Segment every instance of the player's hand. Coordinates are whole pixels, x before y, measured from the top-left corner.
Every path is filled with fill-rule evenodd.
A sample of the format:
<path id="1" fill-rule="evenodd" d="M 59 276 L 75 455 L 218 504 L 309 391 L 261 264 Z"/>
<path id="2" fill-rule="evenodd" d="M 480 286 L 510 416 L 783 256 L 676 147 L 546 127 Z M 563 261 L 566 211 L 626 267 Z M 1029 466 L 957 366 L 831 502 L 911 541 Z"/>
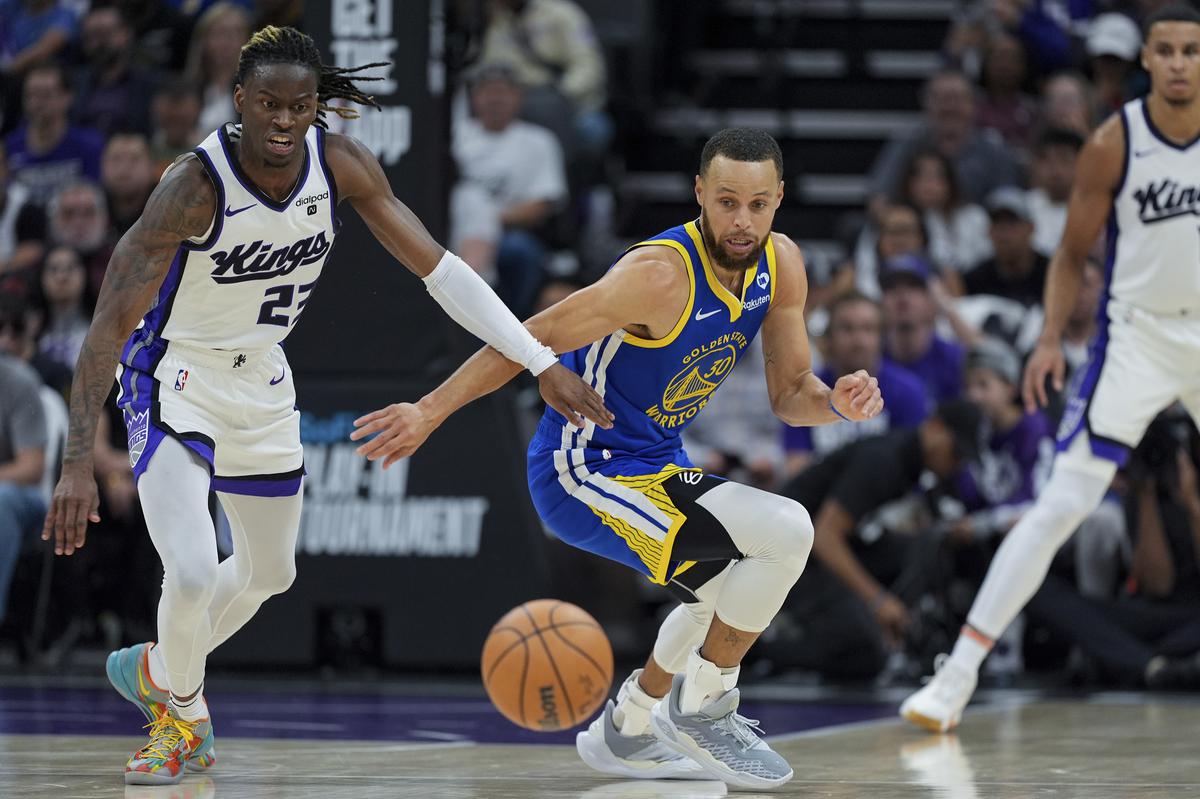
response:
<path id="1" fill-rule="evenodd" d="M 1060 343 L 1039 341 L 1029 359 L 1025 369 L 1022 387 L 1022 394 L 1026 411 L 1031 414 L 1040 406 L 1045 407 L 1049 401 L 1046 389 L 1046 380 L 1049 375 L 1054 388 L 1058 393 L 1063 390 L 1065 367 L 1065 361 Z"/>
<path id="2" fill-rule="evenodd" d="M 875 617 L 890 648 L 897 649 L 903 644 L 905 633 L 909 624 L 909 617 L 906 606 L 897 598 L 889 593 L 885 593 L 876 603 L 874 609 Z"/>
<path id="3" fill-rule="evenodd" d="M 600 395 L 576 374 L 558 362 L 538 375 L 540 393 L 546 403 L 560 413 L 571 423 L 578 427 L 584 427 L 586 420 L 590 420 L 603 429 L 611 429 L 614 415 L 606 408 Z"/>
<path id="4" fill-rule="evenodd" d="M 62 474 L 56 486 L 44 524 L 41 538 L 45 541 L 54 540 L 55 554 L 60 555 L 71 555 L 85 544 L 88 522 L 99 523 L 99 495 L 94 476 L 93 464 L 89 461 L 64 463 Z"/>
<path id="5" fill-rule="evenodd" d="M 853 421 L 863 421 L 877 416 L 882 410 L 884 406 L 877 379 L 871 376 L 864 370 L 840 377 L 836 382 L 829 400 L 841 415 Z"/>
<path id="6" fill-rule="evenodd" d="M 374 434 L 372 439 L 358 447 L 356 452 L 367 457 L 369 461 L 383 460 L 383 468 L 387 468 L 395 462 L 411 455 L 420 447 L 437 426 L 434 420 L 416 403 L 397 403 L 363 416 L 353 422 L 357 429 L 350 434 L 351 440 L 358 441 Z"/>

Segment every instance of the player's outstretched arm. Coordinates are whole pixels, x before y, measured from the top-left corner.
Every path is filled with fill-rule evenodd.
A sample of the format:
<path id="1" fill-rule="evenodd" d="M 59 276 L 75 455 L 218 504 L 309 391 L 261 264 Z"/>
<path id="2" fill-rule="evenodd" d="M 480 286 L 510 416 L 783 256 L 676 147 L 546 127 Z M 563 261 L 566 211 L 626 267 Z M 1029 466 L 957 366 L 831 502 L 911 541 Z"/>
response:
<path id="1" fill-rule="evenodd" d="M 797 245 L 784 235 L 773 233 L 777 259 L 776 292 L 762 326 L 766 378 L 773 411 L 782 420 L 791 426 L 815 426 L 834 422 L 841 418 L 859 422 L 877 415 L 884 407 L 877 380 L 863 371 L 840 377 L 832 390 L 812 372 L 810 347 L 805 324 L 804 309 L 807 296 L 807 280 L 802 256 Z"/>
<path id="2" fill-rule="evenodd" d="M 99 522 L 93 457 L 98 417 L 110 390 L 121 349 L 149 307 L 182 240 L 203 235 L 212 223 L 215 210 L 215 191 L 200 162 L 190 155 L 168 172 L 152 194 L 140 219 L 121 238 L 108 265 L 93 318 L 76 366 L 71 393 L 68 439 L 65 447 L 62 474 L 54 493 L 42 533 L 43 540 L 54 539 L 55 553 L 69 555 L 85 544 L 87 521 Z"/>
<path id="3" fill-rule="evenodd" d="M 647 247 L 630 252 L 598 282 L 577 292 L 526 322 L 529 331 L 559 352 L 570 352 L 598 340 L 622 328 L 634 325 L 647 325 L 649 320 L 664 319 L 662 329 L 670 330 L 687 301 L 688 283 L 680 258 L 667 248 Z M 359 418 L 351 438 L 356 441 L 375 435 L 357 451 L 372 460 L 383 459 L 385 468 L 416 451 L 435 428 L 459 408 L 509 382 L 521 369 L 488 346 L 476 353 L 437 388 L 416 403 L 398 403 Z M 565 417 L 578 426 L 583 426 L 584 420 L 577 415 Z"/>
<path id="4" fill-rule="evenodd" d="M 592 409 L 604 407 L 596 393 L 579 378 L 558 364 L 553 351 L 533 337 L 472 268 L 436 242 L 413 212 L 395 197 L 377 160 L 361 143 L 350 137 L 331 134 L 326 139 L 326 153 L 340 196 L 350 202 L 375 236 L 395 258 L 423 279 L 431 295 L 457 323 L 539 378 L 542 393 L 553 407 L 568 416 L 580 412 L 602 427 L 609 422 L 604 413 Z"/>
<path id="5" fill-rule="evenodd" d="M 1040 338 L 1026 365 L 1022 389 L 1025 406 L 1029 412 L 1047 404 L 1046 379 L 1050 377 L 1057 392 L 1063 389 L 1065 363 L 1062 351 L 1062 334 L 1080 288 L 1085 261 L 1107 218 L 1124 167 L 1125 149 L 1125 132 L 1120 116 L 1114 115 L 1097 129 L 1082 149 L 1077 164 L 1075 181 L 1068 207 L 1068 216 L 1061 241 L 1051 260 L 1048 270 L 1044 296 L 1045 320 Z"/>

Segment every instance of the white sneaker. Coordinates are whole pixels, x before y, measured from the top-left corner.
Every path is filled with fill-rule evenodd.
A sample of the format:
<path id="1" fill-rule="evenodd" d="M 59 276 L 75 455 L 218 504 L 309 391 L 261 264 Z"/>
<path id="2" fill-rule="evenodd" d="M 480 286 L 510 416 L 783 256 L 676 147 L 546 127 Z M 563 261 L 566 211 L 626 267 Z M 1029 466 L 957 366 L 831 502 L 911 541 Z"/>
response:
<path id="1" fill-rule="evenodd" d="M 625 736 L 618 731 L 613 720 L 614 704 L 610 699 L 601 715 L 592 722 L 588 729 L 577 734 L 576 743 L 578 753 L 587 765 L 602 773 L 630 778 L 651 780 L 670 779 L 704 779 L 704 773 L 700 765 L 691 759 L 675 752 L 664 745 L 652 734 Z"/>
<path id="2" fill-rule="evenodd" d="M 977 675 L 953 663 L 944 655 L 940 655 L 935 664 L 936 673 L 925 686 L 907 698 L 900 707 L 900 715 L 911 723 L 936 733 L 944 733 L 958 725 L 964 709 L 974 692 L 977 682 Z"/>

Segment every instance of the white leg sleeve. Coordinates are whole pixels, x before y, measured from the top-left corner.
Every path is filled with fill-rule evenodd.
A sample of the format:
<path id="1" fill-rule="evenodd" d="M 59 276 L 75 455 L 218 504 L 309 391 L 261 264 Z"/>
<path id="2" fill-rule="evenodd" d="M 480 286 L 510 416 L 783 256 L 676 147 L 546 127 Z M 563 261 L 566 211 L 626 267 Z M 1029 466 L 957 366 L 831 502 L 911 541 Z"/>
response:
<path id="1" fill-rule="evenodd" d="M 1051 476 L 1032 507 L 1006 536 L 990 566 L 987 575 L 968 616 L 968 624 L 995 641 L 1041 585 L 1056 552 L 1087 515 L 1097 507 L 1107 490 L 1116 471 L 1115 463 L 1093 457 L 1087 449 L 1086 435 L 1079 435 L 1069 451 L 1056 459 Z"/>
<path id="2" fill-rule="evenodd" d="M 701 645 L 711 623 L 721 589 L 733 566 L 733 561 L 724 570 L 694 592 L 697 598 L 696 602 L 682 603 L 669 614 L 661 626 L 653 650 L 654 661 L 664 670 L 673 674 L 683 671 L 687 664 L 689 653 Z"/>
<path id="3" fill-rule="evenodd" d="M 731 566 L 717 597 L 715 611 L 722 621 L 735 629 L 759 634 L 770 624 L 805 567 L 813 543 L 813 527 L 808 512 L 798 503 L 790 499 L 733 482 L 726 482 L 701 495 L 696 502 L 709 511 L 726 530 L 743 557 Z"/>
<path id="4" fill-rule="evenodd" d="M 507 358 L 524 366 L 536 376 L 557 362 L 555 354 L 535 339 L 476 272 L 453 253 L 447 251 L 432 272 L 423 279 L 430 294 L 455 321 L 478 338 L 486 342 Z"/>
<path id="5" fill-rule="evenodd" d="M 138 492 L 149 532 L 164 566 L 164 577 L 158 611 L 158 642 L 165 663 L 169 690 L 177 696 L 188 696 L 202 686 L 208 641 L 211 635 L 208 609 L 217 581 L 217 555 L 215 533 L 208 506 L 210 474 L 206 463 L 175 439 L 167 437 L 158 447 L 147 469 L 138 481 Z"/>
<path id="6" fill-rule="evenodd" d="M 221 563 L 217 571 L 216 587 L 209 609 L 211 632 L 206 651 L 211 652 L 248 622 L 267 598 L 286 591 L 296 577 L 295 552 L 302 505 L 302 492 L 290 497 L 260 497 L 220 493 L 219 497 L 229 520 L 233 540 L 234 554 Z"/>

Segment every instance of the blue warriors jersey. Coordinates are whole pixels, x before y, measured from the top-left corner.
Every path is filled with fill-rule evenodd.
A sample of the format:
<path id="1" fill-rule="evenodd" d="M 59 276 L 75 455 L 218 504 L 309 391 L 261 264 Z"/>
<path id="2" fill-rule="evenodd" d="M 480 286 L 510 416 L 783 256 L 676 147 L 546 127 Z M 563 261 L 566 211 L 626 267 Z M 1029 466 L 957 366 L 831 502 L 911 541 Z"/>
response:
<path id="1" fill-rule="evenodd" d="M 776 280 L 775 250 L 769 237 L 757 264 L 746 272 L 740 297 L 732 295 L 717 279 L 705 248 L 698 222 L 688 222 L 634 246 L 669 246 L 683 256 L 690 284 L 689 299 L 674 329 L 663 339 L 649 341 L 622 329 L 584 348 L 562 355 L 560 361 L 595 388 L 615 416 L 614 428 L 605 431 L 590 422 L 582 429 L 570 424 L 552 408 L 547 410 L 538 434 L 562 442 L 556 460 L 579 479 L 589 470 L 602 474 L 649 473 L 671 464 L 691 466 L 682 450 L 680 434 L 703 409 L 757 333 L 770 306 Z M 631 458 L 645 469 L 630 470 Z"/>

